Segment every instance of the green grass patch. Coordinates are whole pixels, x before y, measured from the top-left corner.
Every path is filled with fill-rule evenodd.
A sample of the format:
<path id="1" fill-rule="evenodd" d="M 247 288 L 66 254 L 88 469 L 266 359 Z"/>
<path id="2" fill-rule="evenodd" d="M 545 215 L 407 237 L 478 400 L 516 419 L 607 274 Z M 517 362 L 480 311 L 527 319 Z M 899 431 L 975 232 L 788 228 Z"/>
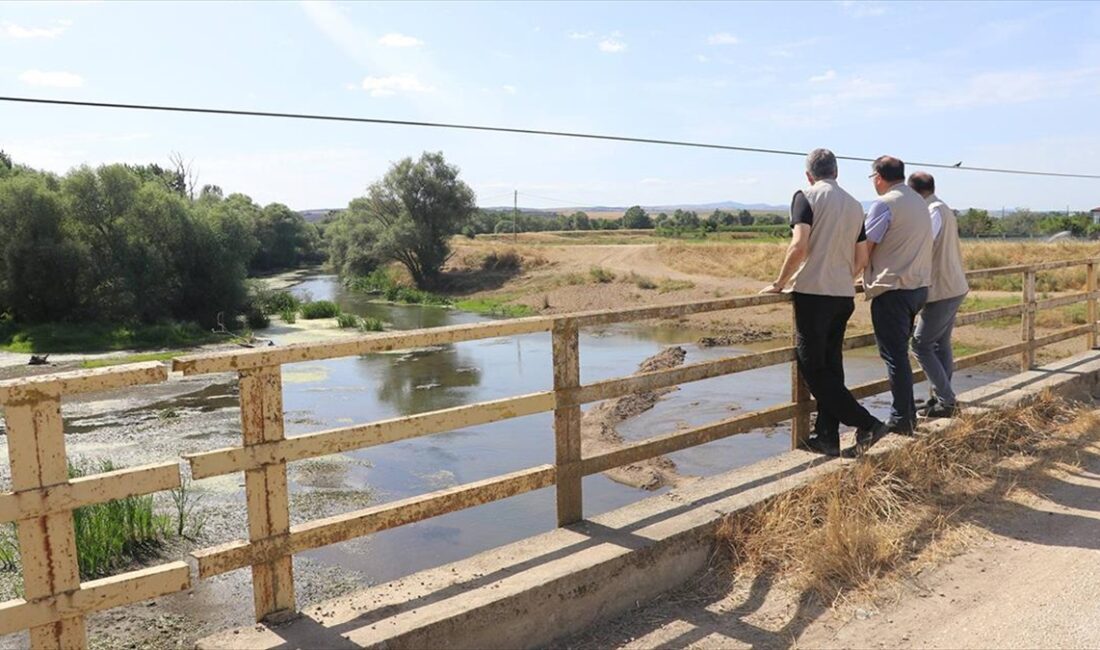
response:
<path id="1" fill-rule="evenodd" d="M 356 328 L 360 325 L 360 321 L 359 317 L 353 314 L 341 313 L 336 317 L 338 328 Z"/>
<path id="2" fill-rule="evenodd" d="M 81 367 L 91 369 L 133 363 L 153 361 L 168 361 L 182 353 L 181 350 L 163 352 L 136 354 L 115 357 L 96 359 L 89 359 L 82 361 Z"/>
<path id="3" fill-rule="evenodd" d="M 147 495 L 114 500 L 76 509 L 73 514 L 79 570 L 82 577 L 93 577 L 105 575 L 112 570 L 131 562 L 156 555 L 172 531 L 172 522 L 169 516 L 154 512 L 153 496 Z M 95 465 L 79 461 L 69 466 L 70 478 L 113 471 L 117 468 L 109 461 L 102 461 Z"/>
<path id="4" fill-rule="evenodd" d="M 341 311 L 338 305 L 334 302 L 326 300 L 308 302 L 301 305 L 300 311 L 302 318 L 308 320 L 328 318 L 334 318 L 340 315 Z"/>
<path id="5" fill-rule="evenodd" d="M 675 280 L 666 278 L 661 280 L 657 286 L 659 293 L 666 293 L 681 290 L 694 288 L 695 284 L 691 281 L 679 280 Z"/>
<path id="6" fill-rule="evenodd" d="M 507 304 L 503 299 L 485 298 L 476 298 L 458 301 L 455 305 L 456 308 L 475 313 L 513 318 L 535 315 L 535 310 L 528 305 L 518 304 Z"/>
<path id="7" fill-rule="evenodd" d="M 384 330 L 384 324 L 382 320 L 372 317 L 363 317 L 360 322 L 359 329 L 365 332 L 380 332 Z"/>
<path id="8" fill-rule="evenodd" d="M 615 280 L 616 276 L 614 272 L 599 266 L 594 266 L 590 268 L 589 273 L 590 277 L 596 282 L 601 283 L 609 283 Z"/>
<path id="9" fill-rule="evenodd" d="M 0 349 L 18 353 L 44 353 L 99 352 L 156 348 L 188 348 L 220 340 L 218 336 L 192 323 L 187 323 L 129 326 L 125 325 L 94 323 L 79 324 L 63 323 L 51 323 L 32 325 L 20 325 L 7 320 L 0 323 Z"/>

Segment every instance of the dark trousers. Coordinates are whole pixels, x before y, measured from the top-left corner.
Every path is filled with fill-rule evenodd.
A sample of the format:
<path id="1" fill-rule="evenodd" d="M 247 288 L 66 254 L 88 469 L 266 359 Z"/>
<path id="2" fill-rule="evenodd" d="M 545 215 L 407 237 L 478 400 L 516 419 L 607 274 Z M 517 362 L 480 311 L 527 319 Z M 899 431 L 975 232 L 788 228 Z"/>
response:
<path id="1" fill-rule="evenodd" d="M 817 401 L 818 414 L 815 429 L 816 435 L 828 440 L 839 440 L 839 424 L 868 429 L 873 428 L 877 421 L 854 397 L 845 385 L 842 350 L 847 323 L 854 310 L 854 298 L 805 294 L 794 292 L 792 296 L 795 316 L 796 336 L 796 355 L 798 366 L 812 394 Z"/>
<path id="2" fill-rule="evenodd" d="M 913 377 L 909 354 L 909 342 L 913 332 L 915 319 L 926 302 L 928 291 L 927 286 L 917 289 L 901 289 L 884 292 L 871 300 L 872 321 L 879 353 L 885 363 L 892 394 L 891 425 L 907 431 L 915 427 L 916 415 L 913 391 Z"/>

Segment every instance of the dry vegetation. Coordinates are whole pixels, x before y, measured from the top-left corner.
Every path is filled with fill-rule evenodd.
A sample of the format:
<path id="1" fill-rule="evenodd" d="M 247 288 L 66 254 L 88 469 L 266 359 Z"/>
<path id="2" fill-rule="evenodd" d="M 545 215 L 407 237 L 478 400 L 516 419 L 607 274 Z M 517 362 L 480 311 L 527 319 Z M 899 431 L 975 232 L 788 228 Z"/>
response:
<path id="1" fill-rule="evenodd" d="M 951 426 L 890 451 L 853 464 L 808 487 L 794 491 L 727 519 L 719 533 L 739 573 L 779 573 L 800 590 L 818 594 L 828 604 L 850 591 L 870 587 L 880 579 L 904 575 L 917 559 L 936 554 L 936 541 L 979 516 L 988 516 L 990 509 L 1030 485 L 1052 467 L 1074 461 L 1079 451 L 1100 434 L 1100 417 L 1088 410 L 1045 394 L 1029 406 L 968 416 Z"/>
<path id="2" fill-rule="evenodd" d="M 672 243 L 659 245 L 661 259 L 670 267 L 683 272 L 710 275 L 718 277 L 746 277 L 761 281 L 771 281 L 778 273 L 786 246 L 786 242 L 692 244 Z M 963 246 L 964 261 L 968 269 L 981 269 L 1058 260 L 1079 259 L 1100 254 L 1100 245 L 1088 242 L 1060 242 L 1051 244 L 1031 242 L 988 242 L 964 241 Z M 1081 289 L 1085 279 L 1084 267 L 1073 268 L 1039 273 L 1037 290 L 1051 292 Z M 1020 291 L 1022 279 L 1015 274 L 973 281 L 973 288 L 977 290 Z"/>

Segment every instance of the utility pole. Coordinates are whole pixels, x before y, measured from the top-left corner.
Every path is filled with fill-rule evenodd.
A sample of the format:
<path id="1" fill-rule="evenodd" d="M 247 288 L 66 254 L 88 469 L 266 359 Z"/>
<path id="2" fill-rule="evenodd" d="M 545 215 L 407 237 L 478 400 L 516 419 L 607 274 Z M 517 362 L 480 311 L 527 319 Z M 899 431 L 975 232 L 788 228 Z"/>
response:
<path id="1" fill-rule="evenodd" d="M 518 215 L 518 190 L 514 190 L 514 201 L 513 224 L 513 240 L 514 242 L 518 241 L 517 231 L 516 227 Z"/>

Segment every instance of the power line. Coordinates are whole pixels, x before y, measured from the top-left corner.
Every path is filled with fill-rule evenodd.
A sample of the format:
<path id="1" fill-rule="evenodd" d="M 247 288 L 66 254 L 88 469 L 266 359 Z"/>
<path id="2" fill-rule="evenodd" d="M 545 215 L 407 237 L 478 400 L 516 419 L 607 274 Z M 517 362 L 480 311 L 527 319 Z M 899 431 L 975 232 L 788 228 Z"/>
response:
<path id="1" fill-rule="evenodd" d="M 26 97 L 0 96 L 0 101 L 19 103 L 188 113 L 258 117 L 263 117 L 405 126 L 534 135 L 673 146 L 789 156 L 805 156 L 807 152 L 698 142 L 589 133 L 438 122 L 434 122 L 315 114 L 192 107 L 64 100 Z M 955 165 L 908 161 L 910 166 L 992 173 L 1069 178 L 1100 179 L 1100 175 Z M 874 158 L 851 156 L 836 156 L 841 160 L 861 162 L 873 162 Z"/>

